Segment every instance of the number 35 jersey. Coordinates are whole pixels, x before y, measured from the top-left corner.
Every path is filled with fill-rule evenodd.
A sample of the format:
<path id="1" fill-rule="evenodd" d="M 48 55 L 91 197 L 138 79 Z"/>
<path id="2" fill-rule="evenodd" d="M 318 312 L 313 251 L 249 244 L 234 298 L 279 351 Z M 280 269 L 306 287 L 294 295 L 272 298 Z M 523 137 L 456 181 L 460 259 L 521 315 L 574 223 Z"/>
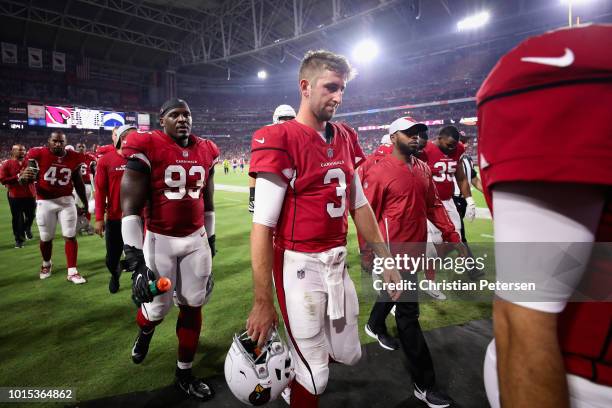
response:
<path id="1" fill-rule="evenodd" d="M 150 132 L 130 132 L 121 151 L 126 158 L 139 160 L 150 168 L 150 195 L 145 214 L 147 230 L 167 236 L 184 237 L 204 226 L 204 212 L 203 191 L 211 171 L 218 160 L 219 150 L 212 141 L 190 135 L 188 145 L 184 147 L 179 146 L 173 139 L 162 131 L 157 130 Z"/>
<path id="2" fill-rule="evenodd" d="M 72 178 L 75 171 L 80 171 L 81 166 L 85 162 L 85 158 L 82 154 L 72 150 L 65 150 L 64 156 L 58 156 L 52 153 L 48 147 L 37 147 L 30 149 L 24 161 L 24 167 L 27 167 L 29 159 L 35 159 L 39 168 L 36 186 L 37 199 L 53 199 L 66 196 L 72 196 L 73 186 Z"/>
<path id="3" fill-rule="evenodd" d="M 459 142 L 455 150 L 448 155 L 443 152 L 440 148 L 430 141 L 428 141 L 423 151 L 422 157 L 428 164 L 432 172 L 432 177 L 438 190 L 439 198 L 443 201 L 451 199 L 454 191 L 454 182 L 457 166 L 461 157 L 465 153 L 465 148 L 463 144 Z"/>
<path id="4" fill-rule="evenodd" d="M 363 161 L 364 155 L 358 143 L 356 131 L 345 125 L 328 123 L 328 132 L 334 132 L 330 143 L 326 143 L 315 130 L 296 121 L 292 120 L 283 123 L 262 128 L 253 135 L 250 175 L 266 172 L 280 175 L 289 183 L 275 231 L 275 244 L 282 248 L 302 252 L 321 252 L 334 247 L 345 245 L 348 226 L 347 218 L 351 194 L 350 187 L 356 167 Z"/>

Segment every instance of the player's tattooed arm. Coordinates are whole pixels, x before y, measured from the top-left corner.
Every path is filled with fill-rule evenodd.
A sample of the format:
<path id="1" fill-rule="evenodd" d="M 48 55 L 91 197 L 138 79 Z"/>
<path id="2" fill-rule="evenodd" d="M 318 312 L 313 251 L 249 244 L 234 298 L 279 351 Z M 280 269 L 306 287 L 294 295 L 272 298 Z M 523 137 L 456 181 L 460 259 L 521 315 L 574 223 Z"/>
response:
<path id="1" fill-rule="evenodd" d="M 470 186 L 465 173 L 462 161 L 459 161 L 457 165 L 456 170 L 455 177 L 461 193 L 464 198 L 471 197 L 471 191 Z"/>
<path id="2" fill-rule="evenodd" d="M 130 159 L 122 177 L 121 186 L 121 207 L 124 216 L 135 215 L 140 216 L 145 205 L 149 194 L 149 184 L 150 174 L 130 168 L 129 163 L 135 159 Z"/>
<path id="3" fill-rule="evenodd" d="M 88 212 L 88 202 L 85 188 L 80 171 L 74 171 L 72 175 L 72 179 L 75 190 L 79 198 L 83 204 L 83 208 L 85 212 Z"/>

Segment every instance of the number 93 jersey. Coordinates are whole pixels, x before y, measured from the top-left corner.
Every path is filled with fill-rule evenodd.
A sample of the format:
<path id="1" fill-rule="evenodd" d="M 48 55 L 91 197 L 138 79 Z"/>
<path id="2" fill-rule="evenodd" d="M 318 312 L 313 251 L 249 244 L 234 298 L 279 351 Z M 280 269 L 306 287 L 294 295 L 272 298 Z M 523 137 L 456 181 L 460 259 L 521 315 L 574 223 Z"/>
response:
<path id="1" fill-rule="evenodd" d="M 52 153 L 48 147 L 37 147 L 30 149 L 24 161 L 24 167 L 28 167 L 28 159 L 34 159 L 38 164 L 39 169 L 36 184 L 37 199 L 53 199 L 66 196 L 72 196 L 73 186 L 72 178 L 75 171 L 80 171 L 82 165 L 85 161 L 84 155 L 75 151 L 69 150 L 65 150 L 64 156 L 58 156 Z"/>
<path id="2" fill-rule="evenodd" d="M 189 235 L 204 225 L 204 214 L 203 189 L 210 174 L 219 157 L 219 150 L 212 141 L 190 135 L 188 145 L 184 147 L 179 146 L 173 139 L 162 131 L 157 130 L 150 132 L 133 131 L 129 134 L 121 152 L 126 158 L 139 160 L 150 168 L 150 197 L 145 214 L 146 222 L 146 229 L 156 233 L 169 236 L 182 237 Z"/>
<path id="3" fill-rule="evenodd" d="M 348 226 L 347 218 L 351 194 L 350 188 L 356 168 L 364 159 L 364 155 L 358 143 L 356 132 L 346 125 L 328 123 L 328 132 L 334 132 L 330 143 L 326 143 L 317 131 L 294 120 L 279 124 L 263 127 L 253 135 L 250 175 L 266 172 L 279 175 L 289 183 L 275 231 L 275 244 L 282 248 L 302 252 L 321 252 L 339 246 L 345 245 Z"/>

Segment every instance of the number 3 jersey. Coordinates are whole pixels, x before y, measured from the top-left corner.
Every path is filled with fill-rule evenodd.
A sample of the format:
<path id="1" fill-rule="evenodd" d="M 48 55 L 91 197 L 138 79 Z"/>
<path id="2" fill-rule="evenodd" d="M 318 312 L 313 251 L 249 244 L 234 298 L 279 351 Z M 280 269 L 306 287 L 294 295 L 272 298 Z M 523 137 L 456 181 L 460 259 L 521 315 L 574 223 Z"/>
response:
<path id="1" fill-rule="evenodd" d="M 80 171 L 81 167 L 85 161 L 84 155 L 72 150 L 65 150 L 64 156 L 57 156 L 47 147 L 37 147 L 30 149 L 23 163 L 27 168 L 29 159 L 34 159 L 38 164 L 39 169 L 36 184 L 37 199 L 53 199 L 66 196 L 72 196 L 73 187 L 72 176 L 75 171 Z"/>
<path id="2" fill-rule="evenodd" d="M 123 155 L 127 158 L 140 160 L 150 168 L 150 195 L 145 216 L 147 230 L 167 236 L 183 237 L 189 235 L 204 225 L 204 211 L 203 190 L 210 173 L 219 158 L 219 150 L 212 141 L 190 135 L 188 145 L 184 147 L 179 146 L 173 139 L 162 131 L 157 130 L 150 132 L 133 132 L 129 134 L 122 148 Z"/>
<path id="3" fill-rule="evenodd" d="M 280 248 L 303 252 L 322 252 L 331 248 L 345 245 L 348 225 L 347 218 L 351 193 L 350 188 L 356 168 L 364 159 L 364 155 L 358 143 L 356 132 L 345 124 L 328 123 L 328 132 L 334 132 L 330 143 L 326 143 L 317 131 L 294 120 L 262 128 L 253 135 L 250 175 L 266 172 L 280 175 L 289 183 L 275 232 L 275 244 Z"/>

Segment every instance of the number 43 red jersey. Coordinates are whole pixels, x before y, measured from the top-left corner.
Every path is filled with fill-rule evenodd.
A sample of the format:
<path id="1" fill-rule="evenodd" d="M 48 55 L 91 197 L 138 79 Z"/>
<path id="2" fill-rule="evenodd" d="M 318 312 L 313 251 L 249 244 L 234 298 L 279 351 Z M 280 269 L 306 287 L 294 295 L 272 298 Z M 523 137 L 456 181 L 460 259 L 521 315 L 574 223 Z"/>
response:
<path id="1" fill-rule="evenodd" d="M 85 156 L 73 150 L 65 150 L 65 156 L 58 156 L 52 153 L 48 147 L 36 147 L 29 150 L 24 162 L 24 166 L 28 166 L 28 159 L 34 159 L 38 164 L 39 169 L 36 184 L 37 199 L 53 199 L 72 195 L 73 187 L 72 176 L 75 171 L 80 171 L 81 166 L 85 160 Z"/>
<path id="2" fill-rule="evenodd" d="M 337 246 L 345 245 L 348 226 L 347 218 L 351 193 L 350 188 L 356 167 L 363 161 L 364 155 L 358 143 L 356 131 L 343 124 L 329 124 L 332 128 L 334 136 L 329 144 L 313 129 L 294 120 L 262 128 L 253 135 L 250 174 L 265 172 L 279 174 L 289 183 L 275 232 L 275 244 L 282 248 L 303 252 L 321 252 Z"/>
<path id="3" fill-rule="evenodd" d="M 123 155 L 127 158 L 138 158 L 151 169 L 150 177 L 151 196 L 145 213 L 147 230 L 169 236 L 181 237 L 189 235 L 204 225 L 204 214 L 203 189 L 210 174 L 219 157 L 219 150 L 212 141 L 190 135 L 188 145 L 184 147 L 179 146 L 173 139 L 162 131 L 157 130 L 150 132 L 134 131 L 128 135 L 122 149 Z"/>

